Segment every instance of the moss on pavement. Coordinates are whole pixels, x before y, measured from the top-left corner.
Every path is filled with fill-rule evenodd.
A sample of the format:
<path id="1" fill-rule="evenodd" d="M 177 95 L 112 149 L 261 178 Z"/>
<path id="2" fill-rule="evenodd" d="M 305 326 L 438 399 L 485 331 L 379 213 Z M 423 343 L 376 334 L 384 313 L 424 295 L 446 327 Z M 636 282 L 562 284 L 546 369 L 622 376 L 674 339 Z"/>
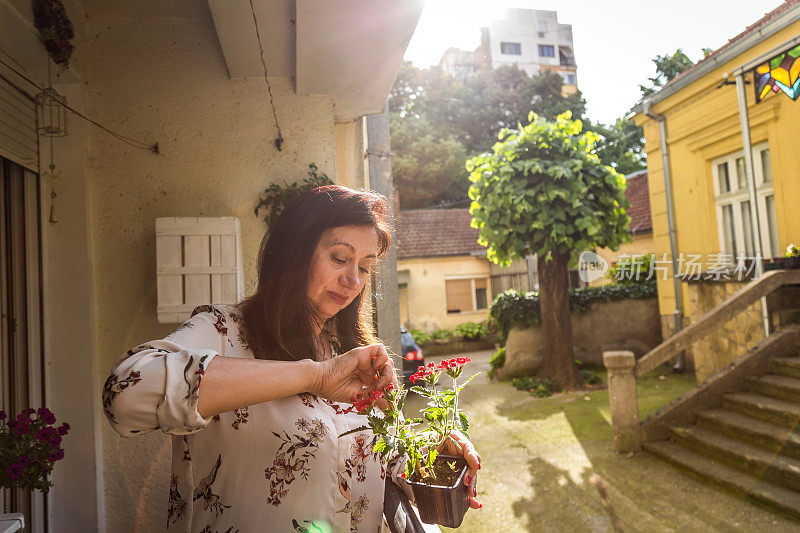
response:
<path id="1" fill-rule="evenodd" d="M 471 420 L 471 437 L 483 458 L 478 484 L 478 497 L 484 509 L 468 512 L 458 532 L 493 532 L 518 531 L 553 532 L 614 531 L 596 490 L 587 480 L 594 472 L 606 481 L 611 500 L 627 531 L 655 532 L 774 531 L 800 531 L 800 525 L 783 516 L 756 506 L 725 491 L 697 481 L 647 453 L 620 455 L 612 450 L 607 390 L 559 394 L 543 400 L 517 390 L 508 383 L 491 382 L 486 376 L 491 351 L 470 354 L 474 362 L 468 369 L 485 372 L 464 390 L 462 403 Z M 693 386 L 693 378 L 665 371 L 661 380 L 657 372 L 639 381 L 640 416 L 644 417 L 654 412 Z M 422 403 L 416 397 L 409 400 L 408 409 L 417 410 Z"/>

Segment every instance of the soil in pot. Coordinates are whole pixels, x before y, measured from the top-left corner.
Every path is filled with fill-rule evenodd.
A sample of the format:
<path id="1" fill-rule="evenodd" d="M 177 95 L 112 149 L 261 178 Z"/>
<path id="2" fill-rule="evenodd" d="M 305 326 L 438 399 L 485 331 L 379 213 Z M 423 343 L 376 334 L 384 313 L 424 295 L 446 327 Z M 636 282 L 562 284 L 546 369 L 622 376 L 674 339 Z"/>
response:
<path id="1" fill-rule="evenodd" d="M 435 459 L 433 467 L 436 477 L 427 477 L 423 480 L 416 480 L 412 477 L 409 482 L 412 488 L 422 522 L 430 524 L 437 524 L 447 527 L 454 528 L 459 527 L 468 508 L 467 489 L 463 482 L 467 467 L 466 460 L 462 457 L 441 454 Z"/>

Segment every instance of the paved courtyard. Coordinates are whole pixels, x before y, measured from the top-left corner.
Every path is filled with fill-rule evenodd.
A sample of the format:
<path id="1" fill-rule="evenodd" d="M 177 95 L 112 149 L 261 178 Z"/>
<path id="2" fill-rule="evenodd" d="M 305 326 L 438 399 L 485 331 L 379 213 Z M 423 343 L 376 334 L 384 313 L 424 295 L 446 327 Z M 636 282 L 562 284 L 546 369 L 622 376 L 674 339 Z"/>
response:
<path id="1" fill-rule="evenodd" d="M 556 395 L 546 399 L 538 399 L 505 383 L 492 382 L 487 376 L 491 351 L 468 354 L 474 362 L 466 368 L 471 372 L 483 371 L 464 392 L 462 404 L 472 420 L 471 436 L 483 458 L 478 484 L 478 497 L 485 507 L 479 511 L 469 511 L 459 531 L 468 532 L 524 531 L 547 532 L 597 532 L 614 531 L 595 488 L 587 481 L 594 472 L 606 481 L 612 503 L 628 532 L 655 532 L 800 531 L 800 525 L 783 516 L 756 506 L 729 493 L 697 481 L 648 454 L 620 455 L 612 451 L 607 390 Z M 691 378 L 666 373 L 661 380 L 656 374 L 641 383 L 640 408 L 645 415 L 651 413 L 692 386 Z M 416 410 L 423 403 L 414 394 L 407 407 Z M 438 361 L 442 357 L 428 357 L 427 361 Z"/>

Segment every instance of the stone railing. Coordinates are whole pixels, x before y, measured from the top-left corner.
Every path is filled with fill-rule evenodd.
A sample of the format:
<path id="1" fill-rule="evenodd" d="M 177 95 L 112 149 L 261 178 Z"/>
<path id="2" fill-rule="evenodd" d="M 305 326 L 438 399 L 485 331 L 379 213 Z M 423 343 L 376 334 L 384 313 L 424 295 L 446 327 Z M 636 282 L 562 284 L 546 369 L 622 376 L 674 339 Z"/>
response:
<path id="1" fill-rule="evenodd" d="M 729 298 L 701 316 L 690 325 L 657 346 L 637 361 L 633 352 L 627 351 L 612 351 L 603 353 L 603 360 L 608 372 L 609 397 L 615 449 L 620 452 L 637 451 L 641 449 L 642 431 L 638 413 L 638 400 L 636 390 L 636 379 L 653 370 L 676 356 L 681 352 L 716 331 L 723 325 L 756 302 L 785 285 L 800 284 L 800 270 L 779 270 L 769 272 L 740 289 Z"/>

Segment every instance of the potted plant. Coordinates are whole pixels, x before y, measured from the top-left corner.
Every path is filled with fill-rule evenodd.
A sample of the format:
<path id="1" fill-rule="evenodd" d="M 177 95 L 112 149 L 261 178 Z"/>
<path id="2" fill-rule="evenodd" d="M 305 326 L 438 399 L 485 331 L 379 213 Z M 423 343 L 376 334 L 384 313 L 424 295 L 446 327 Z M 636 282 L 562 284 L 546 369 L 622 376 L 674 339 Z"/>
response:
<path id="1" fill-rule="evenodd" d="M 367 425 L 350 431 L 344 435 L 368 429 L 379 437 L 373 451 L 386 458 L 397 453 L 407 456 L 406 469 L 402 475 L 412 488 L 421 519 L 425 523 L 454 528 L 460 525 L 468 508 L 467 497 L 467 487 L 462 483 L 467 469 L 467 461 L 462 456 L 452 456 L 438 453 L 455 429 L 468 436 L 469 419 L 458 407 L 459 393 L 477 374 L 459 384 L 458 380 L 462 374 L 465 365 L 471 361 L 468 357 L 459 357 L 419 367 L 410 380 L 425 384 L 412 386 L 410 390 L 428 399 L 427 407 L 421 411 L 421 418 L 403 418 L 402 411 L 408 391 L 403 387 L 396 388 L 391 385 L 382 391 L 371 391 L 368 395 L 360 394 L 352 398 L 353 409 L 367 417 Z M 373 404 L 381 395 L 390 405 L 383 413 L 376 409 Z M 450 387 L 439 386 L 439 380 L 444 373 L 453 381 Z"/>
<path id="2" fill-rule="evenodd" d="M 764 270 L 793 269 L 800 269 L 800 248 L 793 243 L 786 248 L 786 255 L 782 257 L 765 260 L 764 265 Z"/>
<path id="3" fill-rule="evenodd" d="M 4 411 L 0 411 L 0 487 L 39 490 L 46 494 L 53 483 L 47 479 L 53 469 L 53 465 L 64 457 L 64 451 L 61 447 L 62 438 L 68 433 L 70 426 L 66 422 L 56 427 L 56 418 L 50 410 L 44 407 L 37 410 L 31 408 L 25 409 L 11 420 Z"/>

